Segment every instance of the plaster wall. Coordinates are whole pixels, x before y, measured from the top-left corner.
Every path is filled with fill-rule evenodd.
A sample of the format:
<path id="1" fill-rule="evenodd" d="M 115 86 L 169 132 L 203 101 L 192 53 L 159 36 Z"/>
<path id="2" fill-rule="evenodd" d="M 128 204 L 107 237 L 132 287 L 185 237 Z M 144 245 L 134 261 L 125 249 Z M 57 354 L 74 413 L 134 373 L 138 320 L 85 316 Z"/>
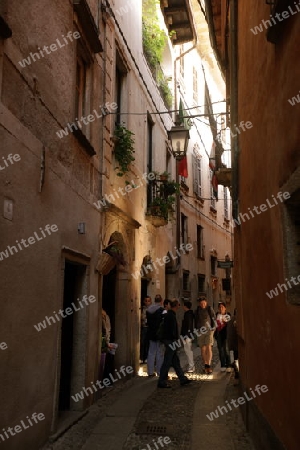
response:
<path id="1" fill-rule="evenodd" d="M 288 303 L 285 291 L 271 299 L 265 294 L 278 285 L 285 282 L 284 257 L 288 257 L 283 241 L 284 226 L 283 221 L 283 204 L 281 203 L 241 224 L 235 231 L 235 281 L 239 323 L 241 370 L 242 382 L 248 388 L 264 384 L 268 386 L 269 392 L 254 400 L 259 412 L 268 421 L 277 437 L 287 449 L 296 450 L 299 446 L 297 422 L 300 393 L 298 382 L 299 362 L 298 358 L 300 343 L 298 334 L 299 308 Z M 287 100 L 298 94 L 300 69 L 298 63 L 300 14 L 295 14 L 287 20 L 279 43 L 275 45 L 267 42 L 265 29 L 254 36 L 250 29 L 269 19 L 270 10 L 268 5 L 247 1 L 239 4 L 238 35 L 239 39 L 238 50 L 239 71 L 238 80 L 238 110 L 239 120 L 252 122 L 253 128 L 240 135 L 239 182 L 240 212 L 244 213 L 256 206 L 264 204 L 279 192 L 299 165 L 299 105 L 292 106 Z M 267 443 L 260 442 L 260 448 L 266 448 Z M 295 265 L 294 270 L 296 277 L 299 271 Z"/>
<path id="2" fill-rule="evenodd" d="M 1 43 L 0 132 L 1 152 L 4 158 L 10 153 L 20 155 L 19 161 L 1 171 L 0 201 L 3 212 L 6 199 L 13 205 L 13 214 L 11 219 L 6 218 L 2 212 L 0 219 L 1 235 L 1 251 L 33 236 L 35 231 L 41 237 L 41 230 L 48 224 L 57 224 L 58 231 L 25 248 L 13 250 L 0 263 L 2 286 L 3 310 L 1 314 L 2 340 L 6 341 L 8 347 L 1 355 L 3 369 L 0 374 L 0 381 L 2 388 L 1 402 L 5 407 L 0 416 L 1 428 L 16 425 L 36 411 L 45 414 L 45 421 L 9 439 L 3 444 L 6 449 L 27 448 L 38 448 L 56 426 L 59 386 L 61 322 L 57 322 L 38 332 L 33 326 L 63 307 L 64 258 L 75 260 L 86 267 L 86 275 L 81 292 L 96 297 L 96 301 L 81 312 L 80 335 L 74 338 L 83 358 L 74 371 L 80 371 L 80 383 L 73 387 L 78 389 L 93 379 L 97 363 L 98 335 L 98 276 L 95 272 L 99 248 L 100 217 L 93 204 L 99 194 L 98 155 L 92 159 L 72 134 L 60 140 L 55 132 L 73 120 L 75 80 L 76 40 L 64 47 L 31 63 L 22 69 L 19 61 L 38 51 L 38 47 L 54 43 L 69 31 L 81 30 L 70 3 L 35 1 L 31 2 L 11 1 L 7 6 L 6 19 L 13 32 L 13 37 Z M 101 133 L 99 125 L 91 124 L 90 140 L 99 154 Z M 101 57 L 93 56 L 95 61 L 94 74 L 101 81 Z M 102 91 L 99 84 L 93 91 L 95 106 L 101 103 Z M 77 228 L 80 222 L 85 222 L 86 234 L 79 234 Z M 80 405 L 82 410 L 93 400 L 87 397 Z M 95 13 L 97 2 L 89 2 Z"/>

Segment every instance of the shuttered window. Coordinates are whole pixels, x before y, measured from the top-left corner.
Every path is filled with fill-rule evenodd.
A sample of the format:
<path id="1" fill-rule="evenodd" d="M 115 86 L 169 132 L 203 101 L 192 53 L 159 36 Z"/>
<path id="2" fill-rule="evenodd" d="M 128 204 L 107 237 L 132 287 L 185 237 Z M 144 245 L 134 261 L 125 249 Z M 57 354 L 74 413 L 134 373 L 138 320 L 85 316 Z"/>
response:
<path id="1" fill-rule="evenodd" d="M 194 154 L 193 157 L 193 186 L 194 192 L 200 199 L 202 195 L 202 186 L 201 188 L 202 182 L 202 163 L 201 156 Z"/>

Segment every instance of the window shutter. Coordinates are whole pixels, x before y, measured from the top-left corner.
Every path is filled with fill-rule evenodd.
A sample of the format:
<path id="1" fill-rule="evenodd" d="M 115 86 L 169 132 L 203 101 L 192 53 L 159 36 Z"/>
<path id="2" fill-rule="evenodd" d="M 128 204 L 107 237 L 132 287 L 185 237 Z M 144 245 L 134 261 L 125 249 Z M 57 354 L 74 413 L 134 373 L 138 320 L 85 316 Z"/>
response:
<path id="1" fill-rule="evenodd" d="M 198 174 L 197 163 L 197 159 L 195 155 L 193 155 L 193 187 L 194 193 L 198 194 L 198 179 L 197 172 Z"/>

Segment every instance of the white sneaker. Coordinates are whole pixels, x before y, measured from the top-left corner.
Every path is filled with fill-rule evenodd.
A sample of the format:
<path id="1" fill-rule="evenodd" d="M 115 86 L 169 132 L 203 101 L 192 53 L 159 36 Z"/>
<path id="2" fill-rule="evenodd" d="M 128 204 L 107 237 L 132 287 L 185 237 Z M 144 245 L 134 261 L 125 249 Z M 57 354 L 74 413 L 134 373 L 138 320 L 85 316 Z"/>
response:
<path id="1" fill-rule="evenodd" d="M 187 371 L 187 373 L 193 373 L 195 371 L 195 367 L 191 367 L 193 368 L 188 368 Z"/>
<path id="2" fill-rule="evenodd" d="M 225 367 L 221 367 L 220 371 L 221 369 L 221 372 L 225 372 L 226 370 L 226 368 Z"/>
<path id="3" fill-rule="evenodd" d="M 226 370 L 227 373 L 231 373 L 232 369 L 228 367 Z"/>

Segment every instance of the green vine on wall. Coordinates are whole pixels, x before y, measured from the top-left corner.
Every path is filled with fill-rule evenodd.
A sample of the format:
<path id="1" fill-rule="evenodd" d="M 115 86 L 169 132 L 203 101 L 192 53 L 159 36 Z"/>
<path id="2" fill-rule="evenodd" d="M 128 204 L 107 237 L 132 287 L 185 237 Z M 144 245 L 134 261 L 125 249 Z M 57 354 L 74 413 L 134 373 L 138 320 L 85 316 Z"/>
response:
<path id="1" fill-rule="evenodd" d="M 167 40 L 166 34 L 160 27 L 156 8 L 160 1 L 156 0 L 143 0 L 143 47 L 145 55 L 150 65 L 154 68 L 162 62 L 163 53 Z"/>
<path id="2" fill-rule="evenodd" d="M 172 106 L 173 96 L 167 80 L 160 66 L 163 58 L 163 54 L 167 41 L 167 36 L 160 26 L 156 8 L 159 3 L 159 0 L 143 0 L 143 51 L 153 75 L 157 83 L 158 87 L 168 109 Z"/>
<path id="3" fill-rule="evenodd" d="M 134 147 L 135 142 L 132 136 L 135 134 L 129 130 L 124 126 L 118 123 L 115 128 L 114 134 L 115 142 L 115 147 L 114 152 L 116 161 L 118 162 L 118 166 L 116 168 L 117 172 L 117 176 L 121 177 L 125 175 L 129 171 L 129 167 L 131 163 L 135 160 L 134 153 L 135 152 Z"/>

